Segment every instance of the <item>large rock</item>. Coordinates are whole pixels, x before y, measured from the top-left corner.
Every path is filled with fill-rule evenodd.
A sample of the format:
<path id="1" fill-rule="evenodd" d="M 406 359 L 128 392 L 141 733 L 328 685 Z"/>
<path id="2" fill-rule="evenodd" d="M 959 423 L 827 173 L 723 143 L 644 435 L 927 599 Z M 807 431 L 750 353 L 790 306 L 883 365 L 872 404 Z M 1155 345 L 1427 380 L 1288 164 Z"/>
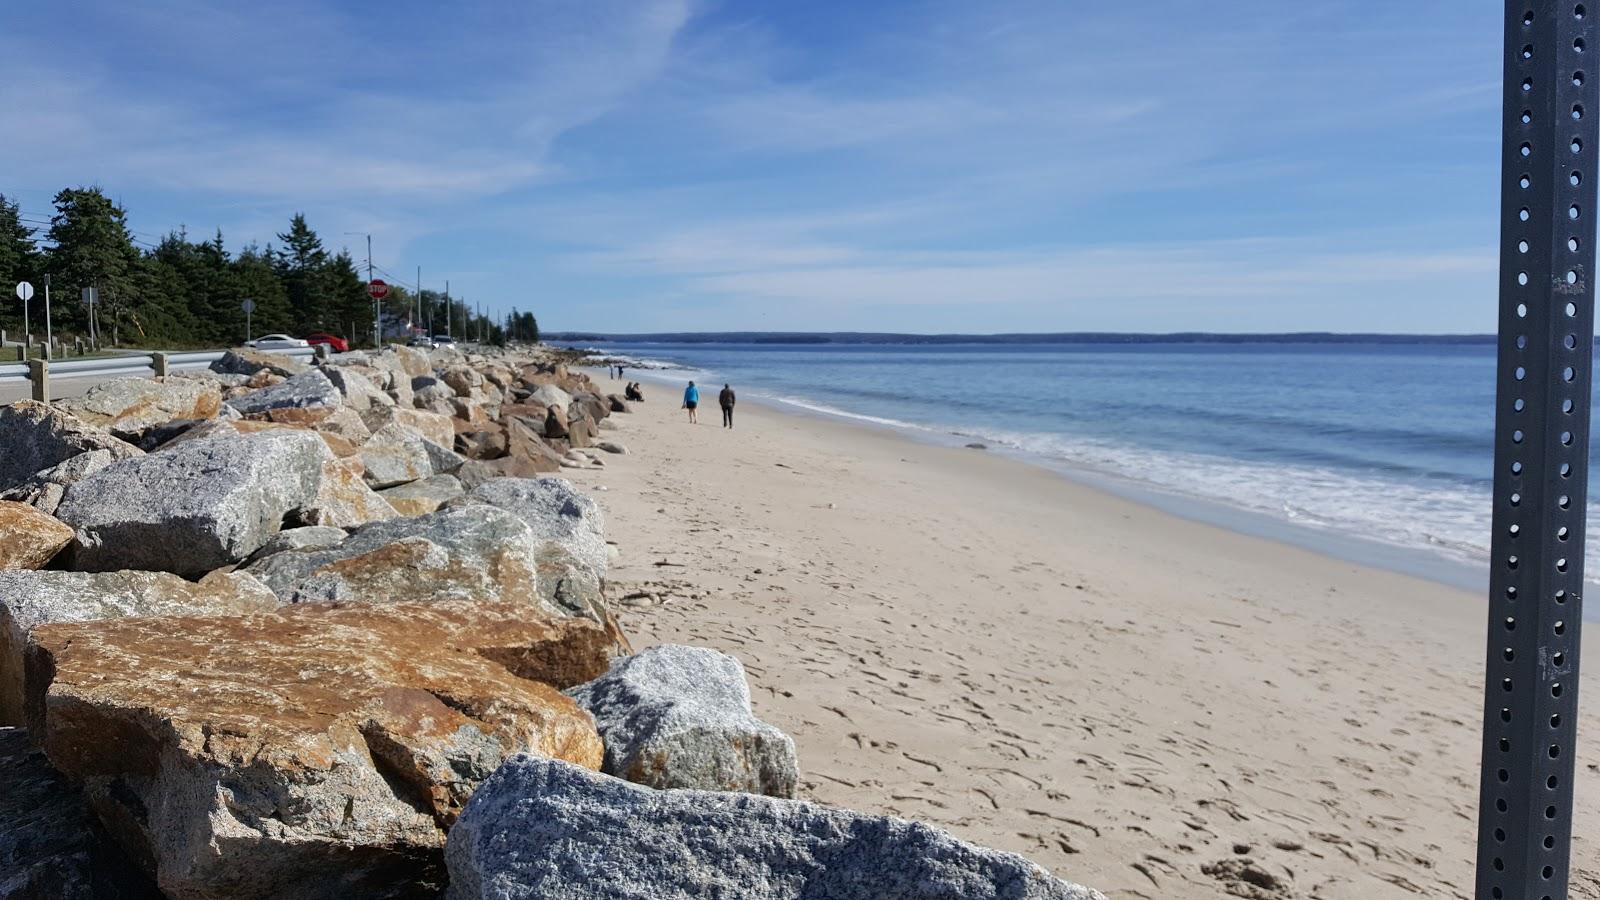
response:
<path id="1" fill-rule="evenodd" d="M 338 389 L 320 369 L 311 369 L 273 386 L 261 389 L 227 401 L 229 406 L 244 415 L 259 414 L 279 409 L 333 408 L 341 405 L 342 397 Z"/>
<path id="2" fill-rule="evenodd" d="M 131 568 L 199 575 L 249 556 L 281 528 L 285 515 L 309 504 L 316 497 L 324 461 L 333 457 L 318 435 L 294 430 L 252 435 L 220 436 L 189 441 L 164 452 L 123 460 L 70 486 L 57 511 L 57 517 L 77 531 L 73 560 L 74 567 L 91 572 Z"/>
<path id="3" fill-rule="evenodd" d="M 0 408 L 0 490 L 10 489 L 38 474 L 85 452 L 105 450 L 120 460 L 143 455 L 138 448 L 57 409 L 31 400 L 23 400 Z"/>
<path id="4" fill-rule="evenodd" d="M 0 570 L 37 569 L 45 565 L 73 540 L 73 530 L 56 519 L 27 504 L 13 501 L 0 501 Z"/>
<path id="5" fill-rule="evenodd" d="M 380 492 L 380 496 L 402 516 L 419 516 L 436 511 L 447 502 L 461 496 L 464 490 L 459 480 L 451 474 L 439 474 L 410 483 L 393 487 Z"/>
<path id="6" fill-rule="evenodd" d="M 743 666 L 736 658 L 711 649 L 676 645 L 660 645 L 614 661 L 608 674 L 567 692 L 594 716 L 606 749 L 604 772 L 649 787 L 733 791 L 793 798 L 798 778 L 795 744 L 788 735 L 755 717 Z"/>
<path id="7" fill-rule="evenodd" d="M 399 407 L 381 408 L 375 407 L 361 416 L 371 432 L 376 432 L 390 424 L 398 424 L 418 432 L 424 437 L 442 446 L 452 446 L 454 429 L 451 417 L 425 411 Z"/>
<path id="8" fill-rule="evenodd" d="M 506 426 L 494 424 L 480 429 L 461 431 L 456 434 L 455 447 L 457 451 L 472 460 L 487 460 L 496 459 L 507 455 L 509 448 Z"/>
<path id="9" fill-rule="evenodd" d="M 122 457 L 111 451 L 101 449 L 78 454 L 52 467 L 36 473 L 26 480 L 0 493 L 0 500 L 27 503 L 45 514 L 54 514 L 68 486 L 110 465 Z"/>
<path id="10" fill-rule="evenodd" d="M 366 468 L 366 480 L 375 488 L 383 488 L 418 480 L 433 473 L 433 465 L 426 441 L 418 432 L 397 423 L 392 423 L 376 430 L 359 451 L 359 456 Z"/>
<path id="11" fill-rule="evenodd" d="M 244 348 L 228 351 L 221 358 L 210 365 L 211 372 L 252 376 L 262 372 L 268 372 L 286 378 L 297 375 L 309 370 L 310 366 L 284 354 L 259 351 L 252 349 Z"/>
<path id="12" fill-rule="evenodd" d="M 327 367 L 324 371 L 329 380 L 343 395 L 345 405 L 358 412 L 368 410 L 375 406 L 395 406 L 395 401 L 364 373 L 351 366 Z"/>
<path id="13" fill-rule="evenodd" d="M 24 687 L 23 653 L 33 628 L 55 622 L 80 622 L 138 616 L 153 617 L 183 615 L 229 615 L 270 610 L 280 603 L 269 589 L 251 576 L 235 573 L 209 576 L 197 584 L 167 573 L 136 571 L 93 573 L 54 571 L 0 572 L 0 724 L 22 724 Z"/>
<path id="14" fill-rule="evenodd" d="M 556 689 L 604 667 L 606 635 L 590 622 L 529 616 L 526 606 L 456 603 L 389 606 L 300 606 L 239 618 L 146 619 L 39 627 L 29 648 L 29 672 L 50 673 L 50 682 L 30 684 L 30 704 L 42 710 L 44 750 L 56 768 L 83 785 L 101 820 L 135 858 L 151 862 L 161 888 L 170 898 L 319 898 L 425 896 L 440 886 L 444 835 L 477 785 L 511 753 L 530 752 L 597 768 L 603 751 L 589 716 Z"/>
<path id="15" fill-rule="evenodd" d="M 358 457 L 329 459 L 323 463 L 321 478 L 314 500 L 300 512 L 299 520 L 309 525 L 349 528 L 395 518 L 402 514 L 366 483 L 364 462 Z"/>
<path id="16" fill-rule="evenodd" d="M 551 473 L 560 469 L 561 454 L 554 449 L 542 435 L 543 429 L 542 422 L 539 428 L 533 427 L 534 421 L 524 417 L 510 417 L 505 420 L 507 443 L 507 454 L 524 462 L 523 468 L 528 473 Z"/>
<path id="17" fill-rule="evenodd" d="M 572 395 L 553 384 L 543 384 L 536 388 L 524 403 L 546 409 L 553 406 L 565 411 L 569 408 L 573 401 Z"/>
<path id="18" fill-rule="evenodd" d="M 280 552 L 303 549 L 320 549 L 335 546 L 343 541 L 348 535 L 344 528 L 332 526 L 310 525 L 283 530 L 255 552 L 250 561 L 255 561 Z"/>
<path id="19" fill-rule="evenodd" d="M 433 368 L 432 361 L 427 352 L 419 349 L 401 346 L 395 346 L 394 351 L 404 372 L 411 377 L 431 375 Z"/>
<path id="20" fill-rule="evenodd" d="M 511 512 L 528 525 L 539 543 L 555 543 L 567 550 L 571 555 L 603 577 L 608 567 L 603 514 L 594 499 L 580 492 L 568 480 L 557 478 L 501 478 L 477 485 L 457 505 L 485 504 Z"/>
<path id="21" fill-rule="evenodd" d="M 80 793 L 50 766 L 23 729 L 0 727 L 0 900 L 161 900 L 155 885 L 105 836 Z"/>
<path id="22" fill-rule="evenodd" d="M 484 383 L 483 375 L 472 367 L 465 365 L 454 365 L 444 370 L 441 377 L 442 382 L 452 389 L 457 397 L 468 398 L 476 396 L 481 393 Z"/>
<path id="23" fill-rule="evenodd" d="M 430 602 L 449 600 L 499 601 L 537 605 L 537 547 L 532 532 L 518 517 L 503 511 L 477 507 L 445 510 L 416 517 L 394 519 L 359 527 L 338 547 L 289 551 L 266 557 L 244 569 L 260 578 L 285 602 L 337 601 L 359 603 Z M 560 615 L 561 611 L 552 607 L 547 612 Z"/>
<path id="24" fill-rule="evenodd" d="M 906 820 L 753 795 L 695 791 L 655 791 L 554 760 L 523 755 L 510 759 L 478 789 L 450 833 L 447 851 L 450 900 L 527 900 L 558 897 L 568 900 L 671 900 L 708 897 L 787 900 L 1105 900 L 1098 892 L 1057 879 L 1023 857 L 967 844 L 936 828 Z"/>
<path id="25" fill-rule="evenodd" d="M 93 426 L 105 428 L 118 437 L 137 443 L 146 432 L 177 420 L 199 421 L 216 417 L 222 405 L 221 389 L 217 383 L 187 378 L 122 378 L 94 385 L 83 396 L 62 401 L 60 406 L 81 420 Z"/>

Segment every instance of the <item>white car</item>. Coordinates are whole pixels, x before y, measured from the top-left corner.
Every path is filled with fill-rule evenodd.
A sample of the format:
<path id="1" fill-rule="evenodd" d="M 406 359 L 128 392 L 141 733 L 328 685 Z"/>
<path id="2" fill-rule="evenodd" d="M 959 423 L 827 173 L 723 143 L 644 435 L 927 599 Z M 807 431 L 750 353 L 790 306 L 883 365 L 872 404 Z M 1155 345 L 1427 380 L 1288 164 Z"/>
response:
<path id="1" fill-rule="evenodd" d="M 306 340 L 294 338 L 285 334 L 269 334 L 248 343 L 246 345 L 259 350 L 280 350 L 309 348 L 310 344 Z"/>
<path id="2" fill-rule="evenodd" d="M 446 335 L 435 335 L 432 339 L 434 346 L 449 346 L 455 343 L 453 337 Z"/>

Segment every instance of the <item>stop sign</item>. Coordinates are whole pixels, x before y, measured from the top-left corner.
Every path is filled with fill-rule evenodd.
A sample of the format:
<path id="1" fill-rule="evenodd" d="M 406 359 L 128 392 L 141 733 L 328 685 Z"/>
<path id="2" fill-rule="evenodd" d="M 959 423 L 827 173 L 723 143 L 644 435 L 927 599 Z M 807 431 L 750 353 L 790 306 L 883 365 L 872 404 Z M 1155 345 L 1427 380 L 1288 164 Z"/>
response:
<path id="1" fill-rule="evenodd" d="M 368 289 L 369 296 L 376 300 L 382 300 L 387 294 L 389 289 L 385 281 L 378 279 L 374 279 L 369 282 Z"/>

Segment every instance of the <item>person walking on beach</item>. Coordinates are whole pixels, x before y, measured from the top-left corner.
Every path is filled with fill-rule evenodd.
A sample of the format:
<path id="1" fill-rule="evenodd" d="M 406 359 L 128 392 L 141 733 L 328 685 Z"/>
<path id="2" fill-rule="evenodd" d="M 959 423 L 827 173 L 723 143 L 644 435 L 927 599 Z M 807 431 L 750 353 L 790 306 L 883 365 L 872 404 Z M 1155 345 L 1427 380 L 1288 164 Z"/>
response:
<path id="1" fill-rule="evenodd" d="M 724 428 L 733 429 L 733 413 L 736 400 L 735 393 L 729 384 L 725 384 L 719 396 L 720 405 L 722 410 Z"/>
<path id="2" fill-rule="evenodd" d="M 685 391 L 683 404 L 688 413 L 689 422 L 692 424 L 697 424 L 697 409 L 699 401 L 699 392 L 694 382 L 690 381 Z"/>

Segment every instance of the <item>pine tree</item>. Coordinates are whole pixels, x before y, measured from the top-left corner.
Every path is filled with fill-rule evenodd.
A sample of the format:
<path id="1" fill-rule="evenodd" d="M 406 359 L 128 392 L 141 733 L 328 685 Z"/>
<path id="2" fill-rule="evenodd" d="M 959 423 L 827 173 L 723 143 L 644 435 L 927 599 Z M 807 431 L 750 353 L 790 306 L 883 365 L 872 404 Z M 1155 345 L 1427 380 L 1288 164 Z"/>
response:
<path id="1" fill-rule="evenodd" d="M 53 289 L 61 300 L 55 307 L 57 328 L 87 332 L 88 309 L 77 302 L 81 289 L 96 287 L 101 301 L 100 324 L 114 334 L 122 317 L 130 311 L 137 300 L 131 270 L 140 258 L 126 225 L 126 213 L 97 187 L 61 190 L 54 199 L 56 210 L 47 236 L 53 247 L 48 251 L 48 268 L 53 277 Z"/>
<path id="2" fill-rule="evenodd" d="M 15 297 L 14 288 L 18 282 L 26 280 L 32 282 L 39 282 L 38 257 L 33 244 L 34 229 L 22 223 L 20 205 L 0 194 L 0 328 L 19 330 L 23 324 L 22 303 Z"/>
<path id="3" fill-rule="evenodd" d="M 289 330 L 305 333 L 328 328 L 329 304 L 326 289 L 328 285 L 325 277 L 328 264 L 328 255 L 319 237 L 308 225 L 303 214 L 297 213 L 292 217 L 289 231 L 278 235 L 284 246 L 275 257 L 275 269 L 284 286 L 293 318 Z"/>

